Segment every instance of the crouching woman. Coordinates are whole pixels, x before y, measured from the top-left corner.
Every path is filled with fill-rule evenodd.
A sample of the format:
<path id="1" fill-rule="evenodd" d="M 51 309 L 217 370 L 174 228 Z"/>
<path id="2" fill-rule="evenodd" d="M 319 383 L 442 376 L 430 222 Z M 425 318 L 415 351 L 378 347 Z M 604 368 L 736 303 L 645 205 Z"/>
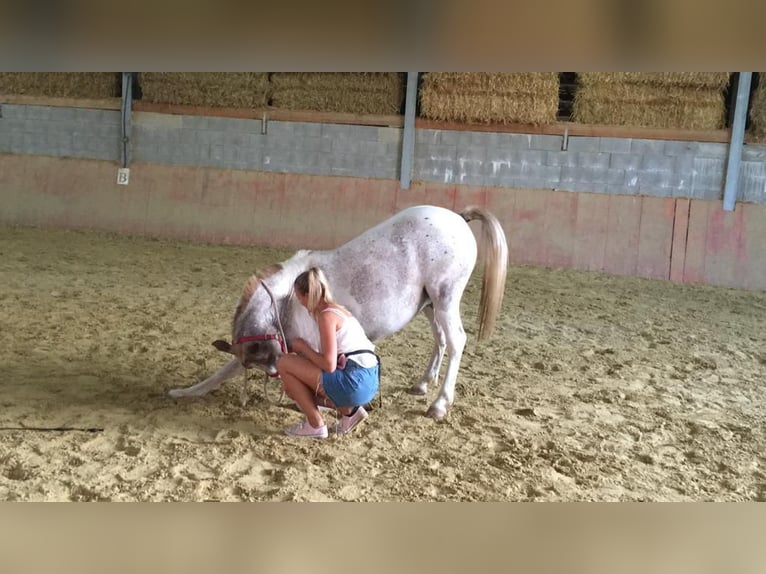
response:
<path id="1" fill-rule="evenodd" d="M 281 356 L 277 366 L 286 394 L 294 400 L 305 416 L 305 420 L 284 430 L 288 435 L 318 438 L 326 438 L 328 434 L 327 426 L 319 409 L 320 406 L 336 409 L 341 415 L 337 430 L 339 434 L 348 433 L 368 416 L 363 406 L 371 401 L 379 390 L 379 364 L 373 343 L 369 340 L 359 322 L 348 310 L 334 302 L 325 277 L 321 270 L 315 267 L 300 274 L 294 282 L 294 293 L 296 297 L 318 324 L 320 339 L 320 348 L 318 352 L 310 347 L 302 338 L 296 338 L 290 342 L 291 353 Z"/>

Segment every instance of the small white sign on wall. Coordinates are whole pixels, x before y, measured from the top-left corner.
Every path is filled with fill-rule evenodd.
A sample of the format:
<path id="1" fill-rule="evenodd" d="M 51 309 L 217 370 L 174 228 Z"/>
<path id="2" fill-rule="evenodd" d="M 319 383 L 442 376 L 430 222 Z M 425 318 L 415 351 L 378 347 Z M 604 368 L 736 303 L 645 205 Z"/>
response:
<path id="1" fill-rule="evenodd" d="M 117 184 L 122 185 L 128 185 L 129 181 L 130 169 L 128 168 L 119 168 L 117 178 Z"/>

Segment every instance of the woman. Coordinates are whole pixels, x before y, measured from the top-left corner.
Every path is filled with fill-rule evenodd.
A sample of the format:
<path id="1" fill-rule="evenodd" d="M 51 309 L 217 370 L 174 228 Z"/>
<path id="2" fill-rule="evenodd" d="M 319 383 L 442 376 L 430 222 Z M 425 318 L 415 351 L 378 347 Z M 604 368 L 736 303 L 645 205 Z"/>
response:
<path id="1" fill-rule="evenodd" d="M 328 434 L 327 427 L 319 410 L 319 406 L 338 409 L 341 415 L 337 433 L 342 434 L 349 432 L 368 416 L 363 406 L 373 399 L 378 390 L 379 380 L 379 366 L 373 343 L 369 340 L 357 319 L 346 309 L 334 302 L 325 277 L 321 270 L 314 267 L 300 274 L 293 283 L 295 296 L 317 322 L 320 336 L 320 351 L 315 351 L 301 337 L 290 342 L 291 354 L 282 355 L 277 366 L 286 394 L 294 400 L 306 417 L 304 421 L 286 429 L 287 435 L 320 438 L 326 438 Z"/>

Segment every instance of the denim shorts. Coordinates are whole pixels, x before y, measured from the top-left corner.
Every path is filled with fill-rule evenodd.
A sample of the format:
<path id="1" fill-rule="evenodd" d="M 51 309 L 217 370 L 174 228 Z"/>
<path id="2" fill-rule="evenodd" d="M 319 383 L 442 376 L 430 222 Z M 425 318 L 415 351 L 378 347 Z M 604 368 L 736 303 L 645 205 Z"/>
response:
<path id="1" fill-rule="evenodd" d="M 349 359 L 344 369 L 336 369 L 333 373 L 322 372 L 322 385 L 325 393 L 336 407 L 353 407 L 368 404 L 377 394 L 379 383 L 379 365 L 367 368 L 361 366 Z"/>

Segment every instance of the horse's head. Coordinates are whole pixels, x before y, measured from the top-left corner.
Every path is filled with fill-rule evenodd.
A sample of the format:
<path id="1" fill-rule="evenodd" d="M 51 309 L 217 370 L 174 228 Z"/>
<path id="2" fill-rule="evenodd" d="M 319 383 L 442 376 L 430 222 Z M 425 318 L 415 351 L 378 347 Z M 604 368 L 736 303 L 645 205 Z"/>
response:
<path id="1" fill-rule="evenodd" d="M 217 339 L 213 344 L 217 349 L 234 355 L 245 368 L 258 367 L 272 377 L 277 375 L 276 363 L 280 356 L 287 352 L 286 343 L 278 315 L 281 305 L 259 276 L 252 276 L 246 284 L 232 320 L 232 343 Z"/>

